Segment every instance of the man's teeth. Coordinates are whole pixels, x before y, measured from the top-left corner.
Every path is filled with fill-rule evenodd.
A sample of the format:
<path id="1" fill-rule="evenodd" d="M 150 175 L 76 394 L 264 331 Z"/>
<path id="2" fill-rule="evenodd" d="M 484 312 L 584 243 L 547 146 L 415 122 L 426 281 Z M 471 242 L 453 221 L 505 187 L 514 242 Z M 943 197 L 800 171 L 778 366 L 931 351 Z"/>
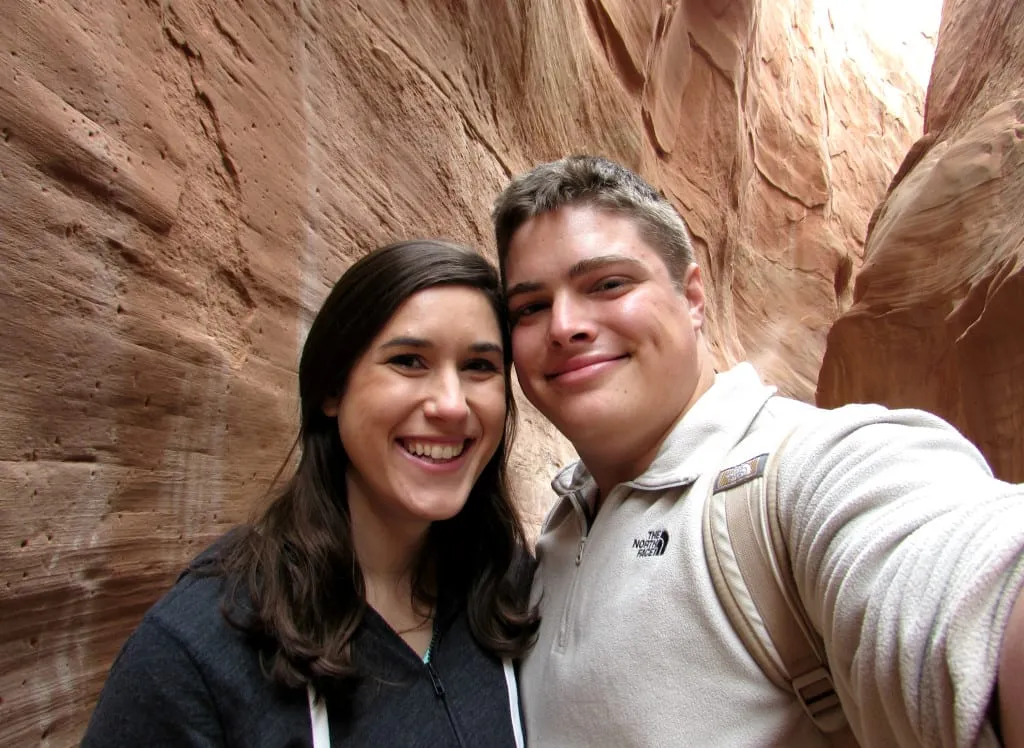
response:
<path id="1" fill-rule="evenodd" d="M 434 443 L 429 443 L 410 441 L 405 441 L 403 444 L 407 451 L 418 456 L 422 456 L 437 460 L 447 460 L 452 459 L 461 455 L 465 448 L 465 442 L 461 442 L 457 444 L 450 444 L 442 445 Z"/>

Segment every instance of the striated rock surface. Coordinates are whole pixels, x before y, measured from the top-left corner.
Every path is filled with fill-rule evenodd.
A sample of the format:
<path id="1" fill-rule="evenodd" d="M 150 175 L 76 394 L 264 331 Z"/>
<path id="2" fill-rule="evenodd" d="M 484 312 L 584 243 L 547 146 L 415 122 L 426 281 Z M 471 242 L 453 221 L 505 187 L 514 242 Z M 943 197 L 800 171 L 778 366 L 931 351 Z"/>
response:
<path id="1" fill-rule="evenodd" d="M 1024 482 L 1024 339 L 1017 326 L 1024 309 L 1024 130 L 1024 6 L 1011 0 L 946 1 L 926 107 L 925 134 L 913 147 L 875 216 L 866 247 L 864 266 L 856 281 L 851 309 L 832 328 L 818 384 L 817 401 L 827 407 L 860 400 L 927 409 L 951 421 L 981 449 L 998 476 L 1009 481 Z"/>
<path id="2" fill-rule="evenodd" d="M 927 17 L 895 40 L 866 31 L 868 2 L 583 0 L 560 2 L 275 2 L 7 0 L 0 5 L 0 245 L 0 367 L 5 383 L 0 396 L 0 744 L 75 745 L 113 657 L 142 614 L 198 549 L 260 505 L 270 478 L 289 449 L 296 421 L 295 366 L 305 328 L 329 287 L 349 262 L 374 246 L 403 237 L 438 235 L 493 251 L 488 216 L 492 197 L 511 174 L 569 152 L 601 152 L 638 168 L 678 203 L 692 225 L 711 292 L 711 336 L 722 365 L 750 356 L 786 393 L 811 398 L 829 324 L 846 305 L 869 217 L 903 154 L 920 132 L 922 83 L 906 72 L 929 48 Z M 534 526 L 548 505 L 547 479 L 571 453 L 525 402 L 515 463 L 521 500 Z"/>

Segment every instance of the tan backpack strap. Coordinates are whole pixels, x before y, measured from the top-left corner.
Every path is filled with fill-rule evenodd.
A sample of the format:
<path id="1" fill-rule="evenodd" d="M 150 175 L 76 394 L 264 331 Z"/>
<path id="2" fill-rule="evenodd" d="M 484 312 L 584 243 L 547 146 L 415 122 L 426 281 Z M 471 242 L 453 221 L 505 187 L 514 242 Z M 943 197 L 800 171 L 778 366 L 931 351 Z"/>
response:
<path id="1" fill-rule="evenodd" d="M 823 642 L 811 623 L 799 599 L 778 513 L 777 478 L 779 459 L 793 431 L 788 432 L 773 452 L 761 454 L 722 471 L 714 482 L 704 508 L 703 534 L 708 566 L 717 595 L 735 631 L 768 678 L 778 686 L 793 691 L 816 727 L 829 735 L 834 745 L 855 745 L 832 681 Z M 730 458 L 742 457 L 743 442 L 730 453 Z"/>

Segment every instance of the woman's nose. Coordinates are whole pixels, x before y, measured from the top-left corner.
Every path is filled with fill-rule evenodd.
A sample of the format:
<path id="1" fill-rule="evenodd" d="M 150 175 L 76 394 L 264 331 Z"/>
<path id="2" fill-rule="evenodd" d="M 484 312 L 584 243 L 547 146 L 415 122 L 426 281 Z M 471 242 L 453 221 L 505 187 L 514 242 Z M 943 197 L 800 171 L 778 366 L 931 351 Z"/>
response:
<path id="1" fill-rule="evenodd" d="M 440 373 L 431 384 L 432 390 L 429 394 L 425 407 L 426 416 L 446 420 L 458 420 L 466 417 L 468 413 L 468 406 L 462 382 L 457 371 L 446 371 Z"/>

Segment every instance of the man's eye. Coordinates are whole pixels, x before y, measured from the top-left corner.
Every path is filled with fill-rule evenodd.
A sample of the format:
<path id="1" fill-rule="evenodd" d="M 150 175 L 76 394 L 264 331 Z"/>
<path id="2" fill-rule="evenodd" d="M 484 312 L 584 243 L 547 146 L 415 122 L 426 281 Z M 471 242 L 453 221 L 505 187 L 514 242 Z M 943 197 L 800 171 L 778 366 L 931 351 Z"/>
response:
<path id="1" fill-rule="evenodd" d="M 613 290 L 622 287 L 627 283 L 626 279 L 618 277 L 609 278 L 603 279 L 596 284 L 594 288 L 595 291 L 600 291 Z"/>
<path id="2" fill-rule="evenodd" d="M 510 318 L 513 325 L 523 318 L 531 316 L 543 310 L 545 304 L 541 302 L 536 302 L 527 304 L 510 311 Z"/>
<path id="3" fill-rule="evenodd" d="M 416 369 L 425 368 L 424 362 L 420 356 L 413 354 L 399 354 L 388 359 L 388 364 L 403 368 Z"/>

